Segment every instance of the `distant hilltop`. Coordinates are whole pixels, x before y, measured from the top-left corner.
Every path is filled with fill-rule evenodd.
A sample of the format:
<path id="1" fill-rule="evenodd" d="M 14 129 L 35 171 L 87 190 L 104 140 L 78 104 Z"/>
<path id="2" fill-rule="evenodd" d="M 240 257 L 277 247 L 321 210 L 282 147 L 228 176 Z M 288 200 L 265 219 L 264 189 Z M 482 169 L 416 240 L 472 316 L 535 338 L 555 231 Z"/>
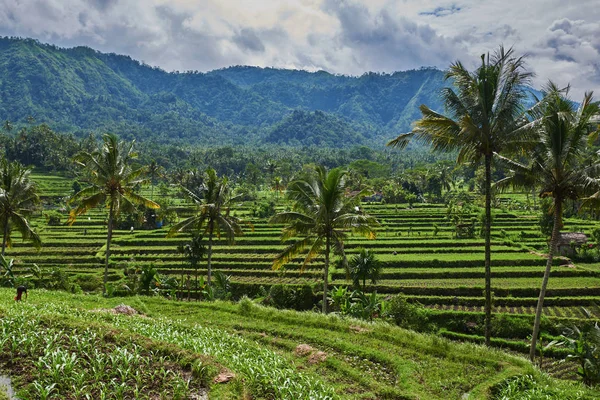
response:
<path id="1" fill-rule="evenodd" d="M 440 109 L 439 91 L 445 84 L 442 71 L 430 68 L 385 74 L 367 73 L 359 77 L 332 74 L 324 71 L 312 72 L 285 69 L 238 66 L 200 73 L 194 71 L 170 73 L 135 60 L 128 56 L 102 53 L 87 47 L 65 48 L 44 44 L 32 39 L 0 38 L 0 119 L 10 121 L 17 127 L 33 117 L 37 123 L 48 123 L 54 130 L 82 134 L 92 131 L 110 131 L 143 140 L 151 140 L 163 143 L 178 142 L 209 145 L 274 143 L 292 146 L 311 146 L 344 147 L 359 144 L 378 146 L 410 128 L 412 121 L 420 116 L 418 105 L 426 104 L 435 109 Z"/>

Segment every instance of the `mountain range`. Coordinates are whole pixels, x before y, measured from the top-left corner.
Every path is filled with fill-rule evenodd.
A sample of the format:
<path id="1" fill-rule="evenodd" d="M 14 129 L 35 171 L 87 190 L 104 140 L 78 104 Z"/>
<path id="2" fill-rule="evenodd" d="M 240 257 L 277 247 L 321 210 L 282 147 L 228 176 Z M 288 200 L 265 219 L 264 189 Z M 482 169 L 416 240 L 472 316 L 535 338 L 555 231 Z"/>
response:
<path id="1" fill-rule="evenodd" d="M 413 120 L 419 117 L 418 105 L 425 104 L 434 109 L 442 109 L 438 91 L 445 85 L 442 71 L 430 68 L 385 74 L 367 73 L 358 77 L 332 74 L 324 71 L 310 72 L 299 70 L 237 66 L 201 73 L 196 71 L 168 72 L 135 60 L 128 56 L 102 53 L 87 47 L 63 48 L 29 39 L 0 37 L 0 119 L 10 121 L 17 127 L 34 120 L 38 123 L 46 123 L 55 130 L 83 135 L 89 132 L 114 132 L 124 137 L 168 143 L 174 142 L 205 145 L 272 144 L 295 146 L 309 146 L 346 147 L 356 145 L 379 146 L 400 133 L 408 131 Z"/>

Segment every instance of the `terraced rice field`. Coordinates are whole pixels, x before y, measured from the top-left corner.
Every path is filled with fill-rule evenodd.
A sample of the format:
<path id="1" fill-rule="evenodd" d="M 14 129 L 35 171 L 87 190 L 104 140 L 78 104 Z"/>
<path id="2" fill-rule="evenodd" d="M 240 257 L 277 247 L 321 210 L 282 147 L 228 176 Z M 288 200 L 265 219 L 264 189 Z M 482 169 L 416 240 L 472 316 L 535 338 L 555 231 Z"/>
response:
<path id="1" fill-rule="evenodd" d="M 367 287 L 383 295 L 402 292 L 414 300 L 440 311 L 449 310 L 481 311 L 483 305 L 484 265 L 484 239 L 455 239 L 453 226 L 447 222 L 445 206 L 436 204 L 419 204 L 411 210 L 405 205 L 364 204 L 364 210 L 380 220 L 375 241 L 354 237 L 347 241 L 346 250 L 350 256 L 363 247 L 373 249 L 385 266 L 379 283 Z M 544 251 L 545 239 L 540 235 L 536 216 L 497 210 L 493 226 L 492 253 L 492 282 L 497 312 L 533 314 L 546 260 L 538 253 Z M 278 238 L 282 227 L 251 217 L 252 203 L 245 203 L 234 209 L 235 214 L 251 222 L 254 228 L 248 229 L 232 246 L 220 241 L 214 246 L 213 269 L 229 274 L 234 284 L 243 284 L 246 290 L 254 291 L 278 283 L 297 285 L 306 283 L 318 285 L 322 276 L 322 260 L 318 259 L 300 273 L 299 262 L 290 264 L 282 271 L 272 271 L 272 258 L 285 247 Z M 25 272 L 33 262 L 41 267 L 58 267 L 71 274 L 100 276 L 102 269 L 103 246 L 106 238 L 106 214 L 104 209 L 97 209 L 78 219 L 73 226 L 48 226 L 43 215 L 37 216 L 33 221 L 45 244 L 39 252 L 17 239 L 7 255 L 18 259 L 20 271 Z M 190 239 L 184 235 L 166 239 L 167 227 L 155 230 L 116 230 L 113 242 L 111 281 L 118 281 L 123 275 L 122 268 L 152 264 L 163 274 L 179 274 L 191 272 L 175 248 Z M 564 260 L 557 260 L 553 269 L 546 303 L 548 316 L 577 317 L 581 315 L 579 306 L 583 306 L 600 318 L 600 269 L 597 264 L 568 265 Z M 71 193 L 71 181 L 61 177 L 36 175 L 46 205 L 60 203 L 59 199 Z M 595 221 L 568 219 L 564 230 L 574 229 L 589 233 L 600 224 Z M 349 285 L 343 270 L 332 272 L 332 285 Z M 190 210 L 181 198 L 176 201 L 180 216 L 189 214 Z M 67 217 L 67 211 L 52 207 L 63 214 L 63 223 Z M 145 188 L 147 196 L 151 189 Z"/>
<path id="2" fill-rule="evenodd" d="M 79 399 L 83 398 L 172 399 L 337 399 L 503 399 L 503 393 L 493 394 L 507 382 L 520 377 L 527 377 L 551 399 L 598 399 L 597 393 L 578 384 L 556 380 L 543 375 L 524 358 L 469 343 L 457 344 L 434 335 L 425 335 L 380 322 L 369 322 L 335 316 L 262 307 L 246 299 L 237 304 L 230 302 L 178 302 L 156 297 L 104 298 L 98 295 L 74 295 L 62 292 L 37 291 L 26 302 L 16 303 L 10 300 L 11 289 L 0 288 L 0 368 L 9 373 L 21 399 Z M 547 361 L 554 372 L 562 374 L 566 363 L 552 364 Z M 520 398 L 528 398 L 525 387 L 519 390 Z M 230 381 L 226 384 L 214 379 L 224 376 Z"/>

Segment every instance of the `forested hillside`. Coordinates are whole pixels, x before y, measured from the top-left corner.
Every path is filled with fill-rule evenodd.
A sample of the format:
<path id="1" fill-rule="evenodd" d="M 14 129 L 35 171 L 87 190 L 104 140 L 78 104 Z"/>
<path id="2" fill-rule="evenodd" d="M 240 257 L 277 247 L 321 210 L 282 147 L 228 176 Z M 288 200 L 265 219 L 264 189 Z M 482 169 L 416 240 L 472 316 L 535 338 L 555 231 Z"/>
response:
<path id="1" fill-rule="evenodd" d="M 169 73 L 121 55 L 101 53 L 86 47 L 65 49 L 43 44 L 31 39 L 0 38 L 0 119 L 11 121 L 14 127 L 24 124 L 33 117 L 37 123 L 48 123 L 54 130 L 83 134 L 91 131 L 114 131 L 125 137 L 164 143 L 179 140 L 204 145 L 280 143 L 305 146 L 316 144 L 337 147 L 344 147 L 359 144 L 382 144 L 399 133 L 408 130 L 412 121 L 419 115 L 418 106 L 423 103 L 440 109 L 439 90 L 444 84 L 442 71 L 426 69 L 386 74 L 369 73 L 359 77 L 339 76 L 322 71 L 314 72 L 238 66 L 206 73 L 194 71 Z"/>

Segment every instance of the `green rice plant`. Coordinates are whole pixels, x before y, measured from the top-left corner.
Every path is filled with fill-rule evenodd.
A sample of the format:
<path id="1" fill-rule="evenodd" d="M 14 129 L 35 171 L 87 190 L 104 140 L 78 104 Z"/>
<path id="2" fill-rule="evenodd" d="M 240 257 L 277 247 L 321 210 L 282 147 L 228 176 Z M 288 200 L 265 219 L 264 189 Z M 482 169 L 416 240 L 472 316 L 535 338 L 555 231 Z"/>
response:
<path id="1" fill-rule="evenodd" d="M 144 336 L 163 341 L 177 344 L 201 354 L 207 354 L 226 361 L 228 365 L 244 374 L 252 391 L 258 396 L 274 396 L 278 398 L 310 399 L 314 398 L 323 399 L 336 398 L 335 393 L 320 382 L 295 371 L 281 358 L 274 353 L 257 347 L 242 339 L 230 335 L 223 331 L 197 326 L 189 327 L 179 326 L 162 319 L 155 320 L 150 322 L 139 320 L 132 321 L 117 317 L 113 322 L 115 326 L 121 326 Z M 286 393 L 294 395 L 289 397 Z"/>
<path id="2" fill-rule="evenodd" d="M 540 374 L 535 376 L 529 374 L 515 377 L 508 379 L 496 388 L 492 397 L 495 400 L 511 400 L 515 399 L 532 400 L 591 400 L 599 397 L 581 387 L 567 382 L 562 382 L 558 384 L 554 381 L 551 383 L 547 376 Z"/>

